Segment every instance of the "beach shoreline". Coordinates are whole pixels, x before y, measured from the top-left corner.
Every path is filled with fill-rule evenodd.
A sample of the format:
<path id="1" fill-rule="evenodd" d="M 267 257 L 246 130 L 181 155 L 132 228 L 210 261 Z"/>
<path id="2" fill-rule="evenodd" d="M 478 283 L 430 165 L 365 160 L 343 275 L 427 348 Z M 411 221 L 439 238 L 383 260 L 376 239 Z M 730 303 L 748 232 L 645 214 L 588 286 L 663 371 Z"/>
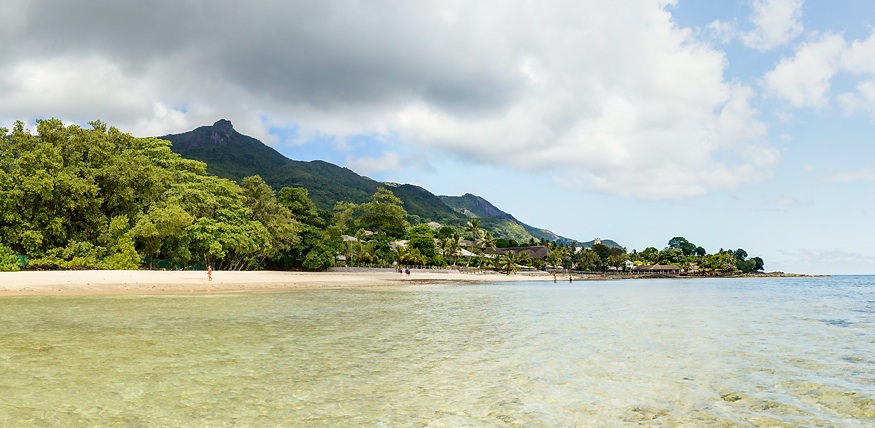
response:
<path id="1" fill-rule="evenodd" d="M 68 270 L 0 272 L 0 296 L 47 295 L 165 294 L 186 294 L 306 289 L 393 287 L 441 283 L 528 282 L 534 281 L 549 282 L 554 280 L 553 273 L 538 271 L 521 272 L 511 275 L 487 271 L 464 271 L 456 269 L 413 269 L 409 276 L 387 269 L 342 268 L 324 272 L 274 271 L 213 271 L 213 279 L 209 280 L 206 271 L 125 270 Z M 659 278 L 705 278 L 701 276 L 609 274 L 588 273 L 573 275 L 575 281 L 587 281 Z M 810 275 L 776 273 L 716 276 L 710 278 L 789 277 L 801 277 Z M 568 274 L 562 273 L 557 276 L 558 282 L 568 282 Z"/>
<path id="2" fill-rule="evenodd" d="M 533 273 L 510 275 L 495 273 L 463 273 L 457 270 L 428 270 L 412 270 L 409 276 L 386 270 L 342 272 L 232 271 L 213 271 L 212 280 L 208 280 L 206 271 L 171 271 L 149 270 L 121 271 L 108 270 L 0 272 L 0 296 L 45 295 L 161 294 L 174 294 L 234 292 L 247 291 L 334 288 L 356 288 L 417 285 L 431 283 L 459 282 L 464 283 L 483 282 L 552 281 L 552 275 L 544 273 Z"/>

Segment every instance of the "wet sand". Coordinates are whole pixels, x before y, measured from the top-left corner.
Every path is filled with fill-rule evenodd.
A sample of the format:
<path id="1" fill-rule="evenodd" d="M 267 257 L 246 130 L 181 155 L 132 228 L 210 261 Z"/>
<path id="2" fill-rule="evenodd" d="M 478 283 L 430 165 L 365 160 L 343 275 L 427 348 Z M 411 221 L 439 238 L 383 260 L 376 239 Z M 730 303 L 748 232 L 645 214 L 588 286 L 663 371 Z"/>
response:
<path id="1" fill-rule="evenodd" d="M 141 294 L 146 293 L 195 293 L 318 288 L 368 287 L 379 286 L 403 286 L 416 284 L 446 282 L 544 281 L 552 280 L 552 275 L 542 274 L 518 274 L 509 276 L 497 273 L 462 273 L 456 270 L 412 270 L 410 276 L 384 271 L 322 272 L 244 271 L 214 271 L 210 282 L 205 271 L 109 271 L 94 270 L 90 271 L 32 271 L 0 273 L 0 296 L 29 295 Z"/>

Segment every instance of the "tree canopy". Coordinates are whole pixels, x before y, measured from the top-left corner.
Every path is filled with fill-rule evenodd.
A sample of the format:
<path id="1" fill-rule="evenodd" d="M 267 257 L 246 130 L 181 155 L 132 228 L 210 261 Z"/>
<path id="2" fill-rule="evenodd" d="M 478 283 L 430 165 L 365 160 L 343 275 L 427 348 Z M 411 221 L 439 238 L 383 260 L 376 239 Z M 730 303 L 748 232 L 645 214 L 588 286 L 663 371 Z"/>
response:
<path id="1" fill-rule="evenodd" d="M 533 259 L 524 251 L 510 251 L 496 257 L 495 249 L 520 246 L 514 239 L 497 239 L 490 224 L 473 217 L 468 223 L 433 228 L 423 223 L 412 227 L 408 221 L 420 221 L 406 211 L 402 202 L 389 188 L 379 187 L 367 203 L 338 202 L 332 211 L 319 209 L 304 188 L 284 187 L 275 192 L 259 175 L 244 177 L 238 182 L 209 175 L 203 162 L 186 159 L 172 151 L 168 140 L 134 137 L 98 121 L 90 122 L 91 130 L 52 119 L 37 121 L 35 131 L 27 130 L 22 122 L 16 122 L 12 130 L 0 129 L 0 270 L 16 270 L 26 258 L 28 267 L 72 269 L 135 269 L 139 267 L 202 268 L 207 265 L 222 269 L 324 269 L 335 265 L 338 256 L 348 264 L 385 264 L 392 263 L 440 265 L 461 262 L 463 245 L 468 245 L 465 265 L 493 265 L 506 273 L 547 264 L 583 270 L 625 269 L 628 262 L 676 264 L 685 268 L 697 266 L 707 270 L 754 272 L 763 270 L 764 261 L 740 248 L 709 254 L 682 236 L 673 237 L 662 251 L 650 246 L 640 253 L 597 243 L 588 248 L 529 239 L 529 245 L 546 244 L 551 250 L 546 261 Z M 473 243 L 463 244 L 462 236 L 470 237 Z M 397 243 L 406 237 L 406 246 Z"/>

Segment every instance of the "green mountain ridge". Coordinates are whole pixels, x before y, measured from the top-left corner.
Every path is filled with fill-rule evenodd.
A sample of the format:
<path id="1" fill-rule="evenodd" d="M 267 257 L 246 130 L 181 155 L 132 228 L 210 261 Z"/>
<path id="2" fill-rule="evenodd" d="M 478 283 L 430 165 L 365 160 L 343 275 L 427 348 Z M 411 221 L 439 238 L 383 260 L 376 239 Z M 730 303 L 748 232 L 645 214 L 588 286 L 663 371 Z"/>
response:
<path id="1" fill-rule="evenodd" d="M 519 242 L 526 242 L 533 238 L 570 243 L 571 239 L 560 236 L 548 230 L 534 227 L 521 222 L 482 198 L 471 194 L 460 196 L 437 196 L 420 186 L 387 182 L 383 183 L 358 174 L 349 169 L 323 161 L 298 161 L 290 159 L 256 139 L 237 132 L 229 120 L 222 119 L 209 126 L 201 126 L 191 131 L 179 134 L 170 134 L 159 137 L 172 143 L 172 150 L 184 157 L 206 162 L 208 173 L 238 181 L 247 176 L 260 175 L 264 181 L 275 189 L 286 187 L 302 187 L 307 189 L 312 200 L 320 209 L 331 210 L 338 201 L 361 203 L 368 201 L 378 187 L 387 187 L 404 202 L 404 206 L 413 221 L 425 222 L 434 221 L 443 224 L 462 226 L 472 217 L 479 218 L 484 229 L 489 230 L 498 238 L 513 239 Z"/>

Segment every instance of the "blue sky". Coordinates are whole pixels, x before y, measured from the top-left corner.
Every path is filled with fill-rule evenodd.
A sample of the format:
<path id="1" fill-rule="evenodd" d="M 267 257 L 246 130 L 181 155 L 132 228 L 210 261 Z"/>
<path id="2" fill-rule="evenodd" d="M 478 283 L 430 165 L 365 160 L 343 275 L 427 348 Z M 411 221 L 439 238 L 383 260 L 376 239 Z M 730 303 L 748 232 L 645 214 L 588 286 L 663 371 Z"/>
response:
<path id="1" fill-rule="evenodd" d="M 631 249 L 663 248 L 673 236 L 682 236 L 709 251 L 740 247 L 765 260 L 767 270 L 806 273 L 875 273 L 873 186 L 875 182 L 875 3 L 859 0 L 835 2 L 805 0 L 644 0 L 624 3 L 606 0 L 362 2 L 346 0 L 312 2 L 252 1 L 77 2 L 12 0 L 0 23 L 0 125 L 51 117 L 82 124 L 97 118 L 135 135 L 178 133 L 228 118 L 239 132 L 259 138 L 294 160 L 324 159 L 379 180 L 419 184 L 438 194 L 476 193 L 525 222 L 575 239 L 610 238 Z"/>

